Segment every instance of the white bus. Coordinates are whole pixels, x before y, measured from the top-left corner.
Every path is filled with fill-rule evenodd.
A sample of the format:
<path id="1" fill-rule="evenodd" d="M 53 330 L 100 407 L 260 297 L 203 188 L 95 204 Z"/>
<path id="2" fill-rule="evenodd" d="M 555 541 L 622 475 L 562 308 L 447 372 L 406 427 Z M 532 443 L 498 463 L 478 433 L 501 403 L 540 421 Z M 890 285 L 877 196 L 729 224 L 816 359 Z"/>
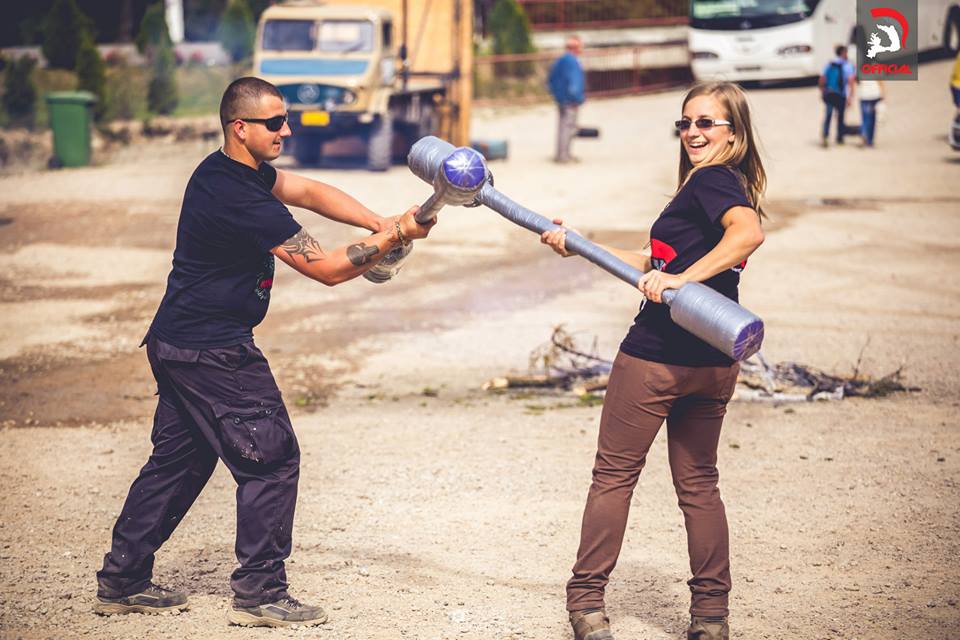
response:
<path id="1" fill-rule="evenodd" d="M 856 0 L 692 0 L 690 10 L 689 48 L 693 75 L 698 80 L 718 79 L 736 81 L 781 80 L 818 76 L 834 53 L 835 45 L 856 43 Z M 920 52 L 944 47 L 955 54 L 960 46 L 960 0 L 919 0 L 917 33 Z"/>

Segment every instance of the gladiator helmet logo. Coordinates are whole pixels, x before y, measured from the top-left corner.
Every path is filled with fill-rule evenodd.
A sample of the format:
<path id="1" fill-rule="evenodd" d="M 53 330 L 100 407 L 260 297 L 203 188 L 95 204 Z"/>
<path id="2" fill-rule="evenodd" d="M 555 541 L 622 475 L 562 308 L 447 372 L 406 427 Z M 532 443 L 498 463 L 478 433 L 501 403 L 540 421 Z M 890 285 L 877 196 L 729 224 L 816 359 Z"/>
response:
<path id="1" fill-rule="evenodd" d="M 913 81 L 917 80 L 918 48 L 917 30 L 918 18 L 917 0 L 857 0 L 857 32 L 857 78 L 862 81 L 869 80 L 904 80 Z"/>
<path id="2" fill-rule="evenodd" d="M 901 51 L 909 33 L 909 24 L 904 16 L 895 9 L 887 7 L 876 7 L 871 10 L 871 16 L 877 19 L 886 18 L 891 18 L 896 21 L 896 25 L 877 22 L 875 26 L 876 30 L 871 32 L 867 40 L 868 48 L 865 55 L 872 60 L 882 53 L 893 53 Z M 899 33 L 897 27 L 899 25 Z"/>

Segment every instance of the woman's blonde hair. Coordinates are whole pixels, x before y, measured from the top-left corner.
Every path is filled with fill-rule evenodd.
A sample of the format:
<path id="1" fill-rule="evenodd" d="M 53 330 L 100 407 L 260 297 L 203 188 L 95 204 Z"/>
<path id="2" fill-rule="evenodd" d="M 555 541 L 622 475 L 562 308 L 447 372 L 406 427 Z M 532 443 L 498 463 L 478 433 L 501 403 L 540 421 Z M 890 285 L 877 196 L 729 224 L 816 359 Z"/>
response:
<path id="1" fill-rule="evenodd" d="M 695 171 L 706 166 L 721 165 L 737 168 L 742 177 L 743 185 L 747 196 L 754 208 L 761 216 L 766 217 L 761 207 L 761 200 L 766 187 L 766 175 L 760 157 L 757 144 L 751 122 L 749 108 L 745 93 L 738 85 L 727 82 L 712 82 L 699 84 L 690 89 L 683 101 L 682 108 L 692 99 L 701 96 L 711 96 L 717 100 L 726 113 L 726 118 L 732 122 L 733 143 L 726 145 L 715 157 L 695 168 L 681 142 L 680 152 L 678 192 Z"/>

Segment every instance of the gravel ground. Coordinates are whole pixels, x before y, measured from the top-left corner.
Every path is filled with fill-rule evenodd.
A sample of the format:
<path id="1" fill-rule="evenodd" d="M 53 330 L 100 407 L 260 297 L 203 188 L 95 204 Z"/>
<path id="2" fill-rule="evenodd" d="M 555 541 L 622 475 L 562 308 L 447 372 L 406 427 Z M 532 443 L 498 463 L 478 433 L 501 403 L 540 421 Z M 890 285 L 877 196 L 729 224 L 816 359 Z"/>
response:
<path id="1" fill-rule="evenodd" d="M 273 637 L 531 639 L 569 638 L 562 592 L 575 552 L 601 411 L 563 395 L 485 394 L 478 386 L 492 376 L 525 369 L 528 353 L 562 323 L 612 356 L 638 305 L 628 287 L 575 260 L 554 259 L 534 238 L 483 209 L 448 211 L 396 281 L 377 287 L 361 280 L 328 290 L 279 267 L 270 316 L 257 333 L 294 415 L 304 460 L 289 576 L 295 596 L 327 607 L 331 621 L 312 629 L 268 630 L 230 628 L 226 623 L 235 521 L 232 478 L 221 468 L 157 559 L 156 580 L 191 593 L 190 611 L 176 616 L 100 618 L 91 613 L 97 569 L 127 488 L 148 454 L 153 387 L 139 342 L 164 288 L 181 192 L 195 164 L 210 150 L 200 142 L 129 148 L 99 167 L 0 176 L 0 312 L 8 329 L 0 335 L 0 531 L 0 638 L 260 638 Z M 849 374 L 860 357 L 860 371 L 877 377 L 903 366 L 907 383 L 923 390 L 880 399 L 779 405 L 733 402 L 720 449 L 721 486 L 731 522 L 734 637 L 931 639 L 960 624 L 960 432 L 958 428 L 960 337 L 960 163 L 945 143 L 950 62 L 924 64 L 918 83 L 891 83 L 889 108 L 874 150 L 816 147 L 819 106 L 814 87 L 751 90 L 770 175 L 768 239 L 743 275 L 743 301 L 768 323 L 764 355 Z M 602 139 L 577 143 L 582 165 L 557 167 L 548 162 L 555 115 L 549 106 L 480 111 L 474 133 L 510 139 L 511 160 L 492 165 L 499 188 L 546 215 L 558 215 L 601 240 L 636 247 L 674 187 L 676 144 L 668 131 L 682 96 L 672 93 L 587 103 L 582 120 L 603 127 Z M 637 489 L 624 548 L 606 600 L 617 638 L 682 638 L 687 600 L 685 541 L 660 434 Z M 427 188 L 398 166 L 383 175 L 334 170 L 306 172 L 350 191 L 382 213 L 396 213 L 427 196 Z M 326 245 L 358 236 L 304 212 L 296 215 Z"/>

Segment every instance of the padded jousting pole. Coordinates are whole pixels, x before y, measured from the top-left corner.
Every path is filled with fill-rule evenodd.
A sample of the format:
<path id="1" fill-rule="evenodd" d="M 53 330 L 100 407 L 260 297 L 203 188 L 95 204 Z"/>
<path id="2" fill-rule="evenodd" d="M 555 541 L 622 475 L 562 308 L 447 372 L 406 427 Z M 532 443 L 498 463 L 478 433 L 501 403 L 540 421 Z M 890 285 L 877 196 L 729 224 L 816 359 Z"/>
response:
<path id="1" fill-rule="evenodd" d="M 678 289 L 665 289 L 662 298 L 669 306 L 672 320 L 688 331 L 737 361 L 748 358 L 760 349 L 764 333 L 763 321 L 750 311 L 704 284 L 691 282 Z M 434 199 L 440 191 L 436 184 L 440 174 L 447 175 L 447 161 L 455 151 L 460 154 L 458 162 L 463 166 L 476 167 L 483 166 L 484 177 L 477 189 L 474 204 L 483 204 L 514 223 L 538 234 L 558 228 L 552 221 L 516 203 L 493 187 L 481 154 L 472 149 L 456 149 L 449 143 L 433 136 L 420 139 L 412 148 L 408 157 L 408 165 L 413 173 L 435 187 Z M 644 273 L 569 229 L 565 238 L 566 249 L 579 255 L 635 287 Z M 475 154 L 477 159 L 468 161 L 463 155 Z M 475 185 L 475 174 L 471 172 L 470 185 Z"/>
<path id="2" fill-rule="evenodd" d="M 436 160 L 433 177 L 430 181 L 434 188 L 434 192 L 421 206 L 414 219 L 420 224 L 426 224 L 434 220 L 440 210 L 446 205 L 462 206 L 474 203 L 489 174 L 483 156 L 470 148 L 455 148 L 445 142 L 449 148 L 445 156 Z M 412 249 L 412 241 L 392 250 L 374 267 L 363 274 L 365 278 L 377 284 L 390 280 L 399 270 Z"/>

